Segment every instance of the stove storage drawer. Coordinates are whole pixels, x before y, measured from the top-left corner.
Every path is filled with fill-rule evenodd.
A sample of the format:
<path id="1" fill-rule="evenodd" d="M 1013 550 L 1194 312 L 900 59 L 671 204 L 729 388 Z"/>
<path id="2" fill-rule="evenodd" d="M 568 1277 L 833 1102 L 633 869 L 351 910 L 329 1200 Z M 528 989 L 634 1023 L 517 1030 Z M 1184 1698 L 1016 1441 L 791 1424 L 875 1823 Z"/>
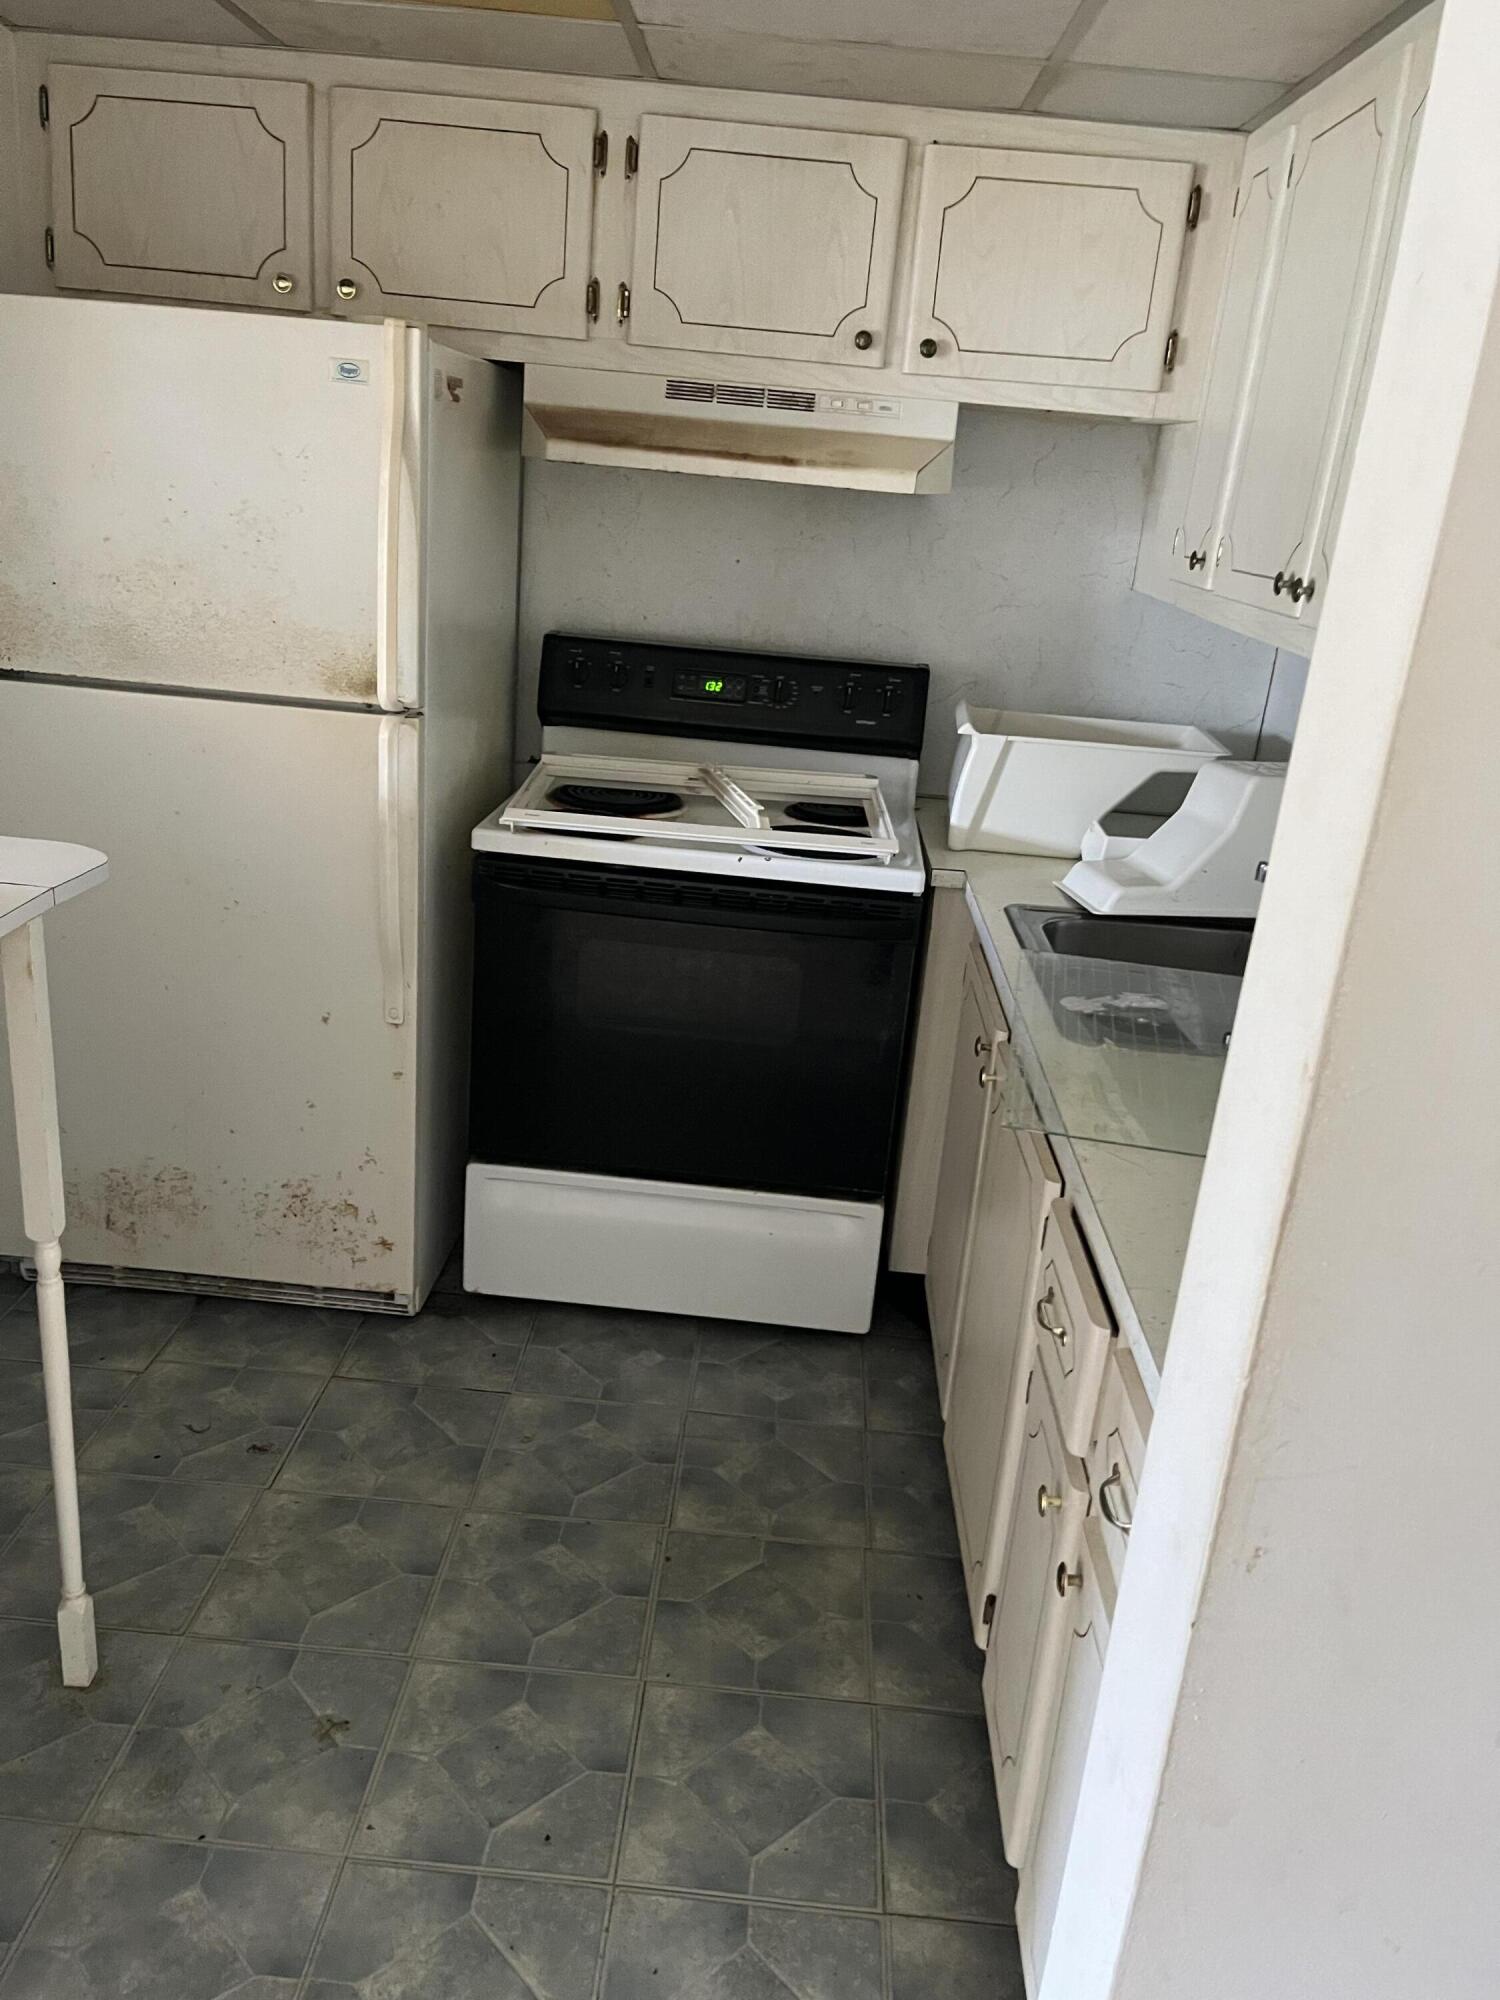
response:
<path id="1" fill-rule="evenodd" d="M 476 941 L 471 1112 L 471 1155 L 498 1164 L 857 1200 L 880 1200 L 889 1175 L 924 902 L 912 894 L 744 882 L 716 874 L 522 860 L 486 853 L 475 862 Z"/>

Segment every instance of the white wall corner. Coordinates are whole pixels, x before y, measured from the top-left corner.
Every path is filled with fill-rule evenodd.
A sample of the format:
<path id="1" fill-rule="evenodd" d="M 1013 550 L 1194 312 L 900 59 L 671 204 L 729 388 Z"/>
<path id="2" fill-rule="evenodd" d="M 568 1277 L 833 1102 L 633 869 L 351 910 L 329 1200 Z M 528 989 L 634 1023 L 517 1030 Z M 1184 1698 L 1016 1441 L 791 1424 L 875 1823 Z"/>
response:
<path id="1" fill-rule="evenodd" d="M 1500 1841 L 1493 1673 L 1500 1621 L 1482 1576 L 1493 1473 L 1470 1416 L 1500 1401 L 1500 1350 L 1490 1336 L 1500 1261 L 1492 1211 L 1500 1172 L 1500 1077 L 1489 997 L 1500 983 L 1500 826 L 1492 748 L 1500 733 L 1500 600 L 1493 583 L 1494 464 L 1500 463 L 1500 14 L 1491 0 L 1448 0 L 1411 193 L 1252 962 L 1202 1187 L 1040 2000 L 1263 2000 L 1266 1994 L 1479 2000 L 1500 1988 L 1491 1863 Z"/>

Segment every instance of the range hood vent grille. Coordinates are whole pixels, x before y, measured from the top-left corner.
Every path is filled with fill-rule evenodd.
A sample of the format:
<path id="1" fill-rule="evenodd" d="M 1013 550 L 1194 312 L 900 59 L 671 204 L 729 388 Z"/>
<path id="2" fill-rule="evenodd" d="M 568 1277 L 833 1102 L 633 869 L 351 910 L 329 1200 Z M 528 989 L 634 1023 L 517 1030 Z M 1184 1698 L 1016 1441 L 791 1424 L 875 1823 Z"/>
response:
<path id="1" fill-rule="evenodd" d="M 725 384 L 686 378 L 669 378 L 665 384 L 664 397 L 667 401 L 716 404 L 745 408 L 764 408 L 812 414 L 817 408 L 816 393 L 808 390 L 768 388 L 754 385 Z"/>

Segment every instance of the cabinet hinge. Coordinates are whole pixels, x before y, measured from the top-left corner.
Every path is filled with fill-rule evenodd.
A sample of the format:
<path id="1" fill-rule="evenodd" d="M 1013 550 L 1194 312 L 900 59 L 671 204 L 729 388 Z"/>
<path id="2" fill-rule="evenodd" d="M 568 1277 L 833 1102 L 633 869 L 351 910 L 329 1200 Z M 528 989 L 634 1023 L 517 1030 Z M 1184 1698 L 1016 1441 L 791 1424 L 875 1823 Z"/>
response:
<path id="1" fill-rule="evenodd" d="M 987 1630 L 992 1626 L 996 1610 L 997 1600 L 995 1594 L 988 1594 L 984 1601 L 981 1617 L 981 1624 Z"/>
<path id="2" fill-rule="evenodd" d="M 46 129 L 50 123 L 50 97 L 48 87 L 44 84 L 38 88 L 38 107 L 39 121 L 42 128 Z"/>
<path id="3" fill-rule="evenodd" d="M 607 131 L 601 129 L 595 135 L 593 147 L 593 166 L 596 173 L 602 178 L 607 174 L 609 151 L 609 140 Z"/>
<path id="4" fill-rule="evenodd" d="M 49 225 L 44 232 L 44 249 L 46 265 L 49 269 L 53 267 L 55 262 L 55 238 L 53 228 Z"/>
<path id="5" fill-rule="evenodd" d="M 591 322 L 598 320 L 600 305 L 600 284 L 597 277 L 591 277 L 587 282 L 585 296 L 586 316 Z"/>
<path id="6" fill-rule="evenodd" d="M 631 295 L 629 285 L 622 281 L 618 286 L 616 306 L 616 319 L 618 324 L 623 325 L 629 320 L 631 307 Z"/>
<path id="7" fill-rule="evenodd" d="M 625 143 L 624 174 L 626 179 L 634 178 L 638 170 L 639 158 L 638 141 L 634 135 L 629 135 Z"/>
<path id="8" fill-rule="evenodd" d="M 1190 232 L 1196 230 L 1200 221 L 1203 190 L 1201 184 L 1194 184 L 1188 198 L 1186 218 L 1186 229 Z"/>
<path id="9" fill-rule="evenodd" d="M 1169 335 L 1165 347 L 1163 361 L 1163 372 L 1169 374 L 1174 371 L 1177 358 L 1179 339 L 1178 329 L 1173 329 Z"/>

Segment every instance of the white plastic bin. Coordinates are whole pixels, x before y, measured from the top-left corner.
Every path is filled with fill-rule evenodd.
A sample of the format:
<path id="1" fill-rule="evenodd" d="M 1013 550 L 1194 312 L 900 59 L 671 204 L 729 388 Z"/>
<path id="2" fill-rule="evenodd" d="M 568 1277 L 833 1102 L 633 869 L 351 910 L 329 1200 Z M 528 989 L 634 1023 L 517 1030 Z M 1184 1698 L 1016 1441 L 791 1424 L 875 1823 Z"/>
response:
<path id="1" fill-rule="evenodd" d="M 949 845 L 955 849 L 978 849 L 1079 858 L 1085 830 L 1156 773 L 1196 772 L 1205 762 L 1228 755 L 1227 747 L 1196 727 L 976 708 L 960 700 L 956 712 L 958 740 L 949 786 Z"/>

